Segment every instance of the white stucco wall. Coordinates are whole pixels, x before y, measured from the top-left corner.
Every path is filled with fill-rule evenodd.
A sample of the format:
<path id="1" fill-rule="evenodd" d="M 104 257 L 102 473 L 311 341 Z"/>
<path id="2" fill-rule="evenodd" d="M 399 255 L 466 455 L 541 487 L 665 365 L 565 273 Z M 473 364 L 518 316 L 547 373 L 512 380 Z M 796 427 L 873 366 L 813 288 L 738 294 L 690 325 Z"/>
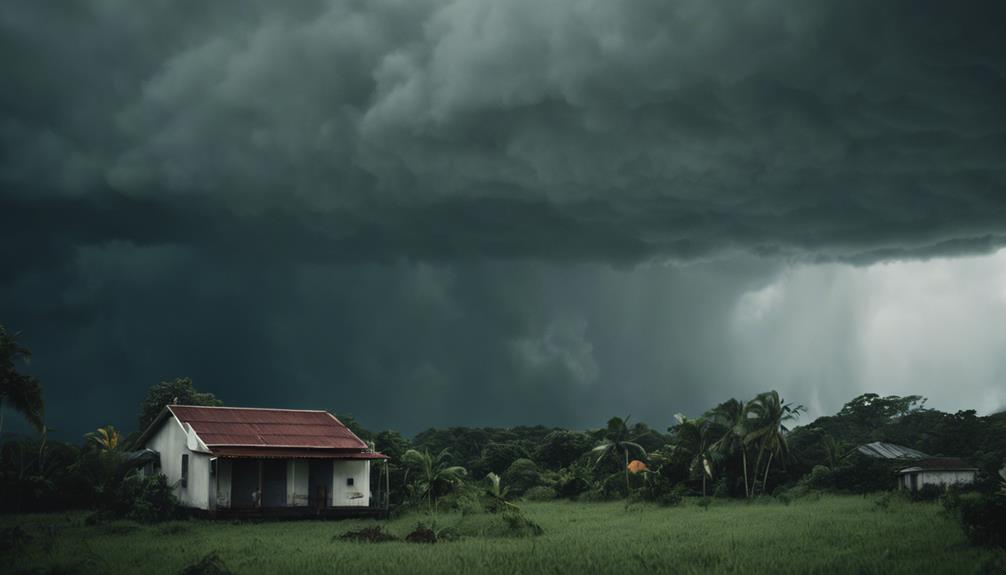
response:
<path id="1" fill-rule="evenodd" d="M 975 472 L 971 471 L 929 471 L 920 472 L 919 481 L 919 485 L 932 484 L 946 486 L 957 483 L 962 484 L 969 484 L 973 482 L 975 477 Z"/>
<path id="2" fill-rule="evenodd" d="M 368 506 L 370 502 L 370 460 L 334 460 L 333 465 L 333 472 L 332 505 L 337 506 Z M 347 487 L 347 481 L 351 476 L 355 485 Z"/>
<path id="3" fill-rule="evenodd" d="M 189 449 L 190 440 L 181 423 L 173 417 L 169 417 L 146 443 L 145 447 L 157 451 L 160 456 L 161 471 L 166 477 L 168 484 L 173 486 L 175 495 L 183 506 L 205 509 L 210 509 L 210 458 L 208 454 Z M 189 455 L 187 487 L 182 487 L 180 483 L 183 453 Z M 194 444 L 198 449 L 198 443 Z"/>
<path id="4" fill-rule="evenodd" d="M 976 472 L 972 471 L 953 471 L 931 470 L 923 470 L 915 472 L 909 472 L 901 474 L 899 481 L 900 487 L 911 490 L 911 476 L 917 473 L 917 487 L 920 488 L 926 485 L 939 485 L 945 487 L 955 484 L 959 484 L 964 485 L 973 483 L 975 478 Z"/>
<path id="5" fill-rule="evenodd" d="M 289 460 L 287 463 L 287 505 L 294 506 L 307 506 L 309 502 L 309 462 L 305 460 Z"/>

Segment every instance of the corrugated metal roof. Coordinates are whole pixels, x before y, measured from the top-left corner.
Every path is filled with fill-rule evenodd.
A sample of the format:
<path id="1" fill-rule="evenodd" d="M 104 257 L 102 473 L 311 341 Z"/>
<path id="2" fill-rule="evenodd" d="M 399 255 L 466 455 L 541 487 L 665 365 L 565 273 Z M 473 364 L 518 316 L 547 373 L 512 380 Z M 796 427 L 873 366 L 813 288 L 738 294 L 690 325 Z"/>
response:
<path id="1" fill-rule="evenodd" d="M 868 456 L 880 459 L 921 459 L 929 456 L 919 451 L 899 445 L 881 442 L 873 442 L 857 447 L 857 451 Z"/>
<path id="2" fill-rule="evenodd" d="M 189 424 L 211 451 L 217 446 L 282 447 L 324 449 L 365 450 L 368 446 L 335 417 L 324 411 L 211 407 L 171 405 L 169 409 L 179 421 Z"/>
<path id="3" fill-rule="evenodd" d="M 386 455 L 376 452 L 348 452 L 343 450 L 321 449 L 280 448 L 264 447 L 240 447 L 218 446 L 212 448 L 213 454 L 219 457 L 226 458 L 296 458 L 329 459 L 368 460 L 389 459 Z"/>

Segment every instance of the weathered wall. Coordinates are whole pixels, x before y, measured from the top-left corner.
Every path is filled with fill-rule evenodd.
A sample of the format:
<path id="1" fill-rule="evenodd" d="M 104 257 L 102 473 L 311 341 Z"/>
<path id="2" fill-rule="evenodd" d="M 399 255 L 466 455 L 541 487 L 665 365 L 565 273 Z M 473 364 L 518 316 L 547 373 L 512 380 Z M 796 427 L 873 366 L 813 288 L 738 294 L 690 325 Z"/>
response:
<path id="1" fill-rule="evenodd" d="M 173 486 L 175 495 L 182 505 L 202 509 L 210 509 L 210 458 L 208 454 L 191 451 L 188 446 L 189 439 L 180 422 L 173 417 L 169 417 L 161 427 L 147 442 L 145 446 L 158 452 L 160 456 L 161 471 L 166 477 L 168 484 Z M 189 454 L 188 480 L 185 488 L 180 483 L 183 454 Z"/>
<path id="2" fill-rule="evenodd" d="M 337 506 L 368 506 L 370 502 L 370 461 L 364 460 L 334 460 L 333 465 L 333 472 L 332 505 Z M 348 486 L 346 480 L 353 477 L 353 486 Z"/>
<path id="3" fill-rule="evenodd" d="M 919 481 L 920 486 L 928 484 L 932 484 L 946 486 L 958 483 L 965 484 L 969 484 L 973 482 L 975 477 L 975 472 L 969 471 L 929 471 L 920 472 Z"/>

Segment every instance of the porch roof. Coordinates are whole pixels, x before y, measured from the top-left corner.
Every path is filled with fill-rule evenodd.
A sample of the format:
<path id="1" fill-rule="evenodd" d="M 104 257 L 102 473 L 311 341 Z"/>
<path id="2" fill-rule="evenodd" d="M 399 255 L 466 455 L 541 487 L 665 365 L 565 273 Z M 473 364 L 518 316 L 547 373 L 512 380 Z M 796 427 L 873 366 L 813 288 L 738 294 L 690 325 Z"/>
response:
<path id="1" fill-rule="evenodd" d="M 301 458 L 316 459 L 359 460 L 375 460 L 390 459 L 385 455 L 379 452 L 363 451 L 352 451 L 332 449 L 320 449 L 277 447 L 222 446 L 221 446 L 211 446 L 210 451 L 216 456 L 222 458 L 256 458 L 303 459 Z"/>

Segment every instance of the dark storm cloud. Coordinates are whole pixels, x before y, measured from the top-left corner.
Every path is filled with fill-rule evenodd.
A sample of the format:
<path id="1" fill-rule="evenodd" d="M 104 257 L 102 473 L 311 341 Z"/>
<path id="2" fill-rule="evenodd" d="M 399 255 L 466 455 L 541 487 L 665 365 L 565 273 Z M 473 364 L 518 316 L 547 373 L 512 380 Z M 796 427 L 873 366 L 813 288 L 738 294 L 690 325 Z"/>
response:
<path id="1" fill-rule="evenodd" d="M 0 230 L 0 321 L 24 332 L 50 396 L 50 417 L 74 434 L 109 419 L 128 428 L 146 385 L 183 374 L 233 404 L 322 407 L 355 412 L 371 423 L 414 431 L 429 425 L 542 422 L 586 427 L 627 411 L 661 426 L 673 410 L 694 413 L 729 395 L 749 395 L 775 384 L 795 393 L 801 388 L 762 357 L 766 335 L 750 325 L 735 342 L 737 307 L 777 278 L 781 260 L 869 262 L 994 251 L 1006 238 L 1006 43 L 1000 29 L 1005 11 L 999 3 L 865 2 L 470 1 L 108 2 L 7 2 L 0 9 Z M 816 351 L 829 357 L 807 385 L 833 386 L 818 403 L 830 410 L 856 387 L 841 380 L 860 360 L 821 341 Z M 837 306 L 825 322 L 835 339 L 852 332 L 846 307 Z M 794 324 L 786 313 L 772 325 Z"/>
<path id="2" fill-rule="evenodd" d="M 1006 146 L 1006 42 L 997 27 L 1004 12 L 998 3 L 953 6 L 936 2 L 865 3 L 551 2 L 466 2 L 150 3 L 14 3 L 2 9 L 3 59 L 9 88 L 2 97 L 0 180 L 14 202 L 69 201 L 107 190 L 153 205 L 148 215 L 164 209 L 187 215 L 193 202 L 242 217 L 275 211 L 316 219 L 327 253 L 453 257 L 461 253 L 631 261 L 666 256 L 687 258 L 739 248 L 763 253 L 865 261 L 1002 245 Z"/>

